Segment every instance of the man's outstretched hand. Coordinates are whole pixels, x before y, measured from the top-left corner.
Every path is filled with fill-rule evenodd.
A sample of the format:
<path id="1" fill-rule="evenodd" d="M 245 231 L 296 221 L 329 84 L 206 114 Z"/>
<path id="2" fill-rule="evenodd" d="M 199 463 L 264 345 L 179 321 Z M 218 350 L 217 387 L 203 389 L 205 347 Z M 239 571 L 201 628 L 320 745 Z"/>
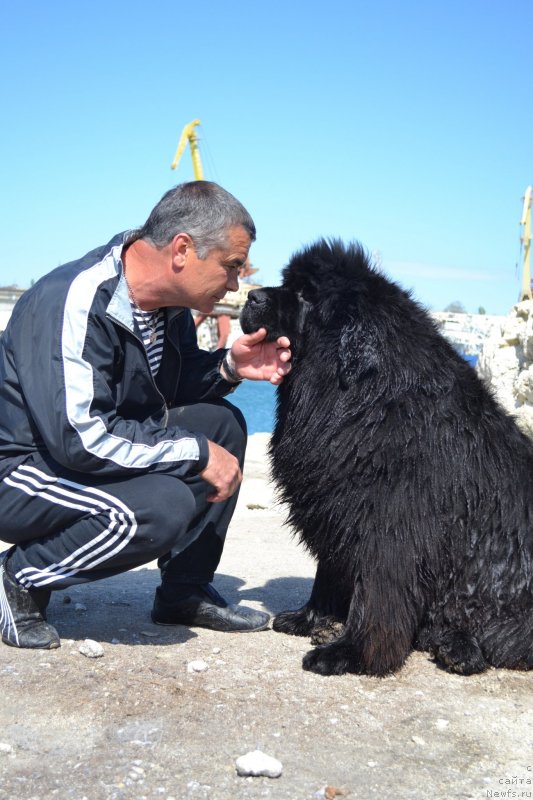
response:
<path id="1" fill-rule="evenodd" d="M 286 336 L 282 336 L 273 342 L 265 342 L 267 332 L 265 328 L 261 328 L 252 334 L 245 334 L 235 340 L 231 348 L 230 352 L 235 371 L 241 379 L 258 380 L 268 381 L 275 385 L 279 385 L 291 369 L 290 359 L 291 361 L 290 341 Z"/>

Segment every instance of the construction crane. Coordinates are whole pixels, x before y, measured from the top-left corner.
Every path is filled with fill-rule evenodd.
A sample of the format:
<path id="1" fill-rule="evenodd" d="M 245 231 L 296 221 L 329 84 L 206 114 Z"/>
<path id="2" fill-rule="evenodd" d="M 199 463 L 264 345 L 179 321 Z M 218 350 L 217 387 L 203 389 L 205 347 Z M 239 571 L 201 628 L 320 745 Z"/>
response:
<path id="1" fill-rule="evenodd" d="M 198 138 L 194 129 L 200 124 L 200 119 L 195 119 L 184 127 L 180 137 L 174 159 L 171 165 L 171 169 L 175 170 L 178 164 L 188 142 L 190 147 L 194 175 L 196 180 L 204 180 L 203 170 L 198 145 Z"/>
<path id="2" fill-rule="evenodd" d="M 531 218 L 532 188 L 530 185 L 525 191 L 522 217 L 520 223 L 522 227 L 522 233 L 521 240 L 523 251 L 522 284 L 520 296 L 520 301 L 525 300 L 532 300 L 531 279 L 530 250 L 531 238 Z"/>

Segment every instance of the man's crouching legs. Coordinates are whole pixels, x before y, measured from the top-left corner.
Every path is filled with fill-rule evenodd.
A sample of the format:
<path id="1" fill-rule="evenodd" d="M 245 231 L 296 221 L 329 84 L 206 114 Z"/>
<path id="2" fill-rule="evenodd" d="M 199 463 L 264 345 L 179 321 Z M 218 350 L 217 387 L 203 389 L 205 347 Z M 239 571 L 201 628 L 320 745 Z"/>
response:
<path id="1" fill-rule="evenodd" d="M 195 497 L 197 512 L 189 533 L 192 542 L 184 549 L 178 544 L 158 560 L 162 579 L 157 589 L 151 619 L 160 625 L 178 625 L 206 627 L 217 631 L 238 632 L 264 630 L 268 625 L 270 616 L 262 611 L 227 603 L 211 584 L 222 554 L 226 533 L 234 511 L 238 496 L 238 491 L 226 501 L 218 503 L 207 502 L 210 486 L 198 476 L 186 482 Z M 210 439 L 226 449 L 238 458 L 242 469 L 246 445 L 246 425 L 241 412 L 230 403 L 220 401 L 216 403 L 194 405 L 170 411 L 177 416 L 168 420 L 191 430 L 200 431 Z"/>

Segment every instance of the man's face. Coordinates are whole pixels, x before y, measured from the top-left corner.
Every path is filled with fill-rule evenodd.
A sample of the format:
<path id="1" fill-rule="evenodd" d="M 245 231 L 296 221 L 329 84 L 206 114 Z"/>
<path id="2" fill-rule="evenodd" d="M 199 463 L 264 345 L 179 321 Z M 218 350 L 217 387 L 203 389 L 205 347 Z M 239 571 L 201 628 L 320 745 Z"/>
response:
<path id="1" fill-rule="evenodd" d="M 227 246 L 221 249 L 217 248 L 210 251 L 205 259 L 199 259 L 194 248 L 194 243 L 188 247 L 185 257 L 185 262 L 181 275 L 181 287 L 185 295 L 186 306 L 205 313 L 210 313 L 213 309 L 214 305 L 224 297 L 227 291 L 236 291 L 238 287 L 238 279 L 239 271 L 246 261 L 251 242 L 248 233 L 240 225 L 228 229 L 227 236 Z"/>

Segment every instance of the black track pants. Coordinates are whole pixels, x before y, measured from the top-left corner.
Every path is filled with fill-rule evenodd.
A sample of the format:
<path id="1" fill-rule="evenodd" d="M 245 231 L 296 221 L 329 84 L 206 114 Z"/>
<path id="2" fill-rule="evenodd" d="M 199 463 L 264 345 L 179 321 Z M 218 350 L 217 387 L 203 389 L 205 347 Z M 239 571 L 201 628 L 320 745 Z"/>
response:
<path id="1" fill-rule="evenodd" d="M 158 558 L 164 584 L 179 592 L 183 584 L 210 582 L 220 559 L 226 533 L 237 499 L 237 493 L 223 503 L 209 503 L 206 498 L 211 488 L 199 475 L 184 479 L 167 474 L 151 473 L 104 480 L 88 474 L 66 470 L 52 460 L 35 454 L 0 481 L 0 539 L 16 545 L 9 560 L 9 571 L 23 586 L 58 589 L 111 576 Z M 246 426 L 240 410 L 221 400 L 213 403 L 200 403 L 170 410 L 169 424 L 202 433 L 234 454 L 243 465 L 246 442 Z"/>

